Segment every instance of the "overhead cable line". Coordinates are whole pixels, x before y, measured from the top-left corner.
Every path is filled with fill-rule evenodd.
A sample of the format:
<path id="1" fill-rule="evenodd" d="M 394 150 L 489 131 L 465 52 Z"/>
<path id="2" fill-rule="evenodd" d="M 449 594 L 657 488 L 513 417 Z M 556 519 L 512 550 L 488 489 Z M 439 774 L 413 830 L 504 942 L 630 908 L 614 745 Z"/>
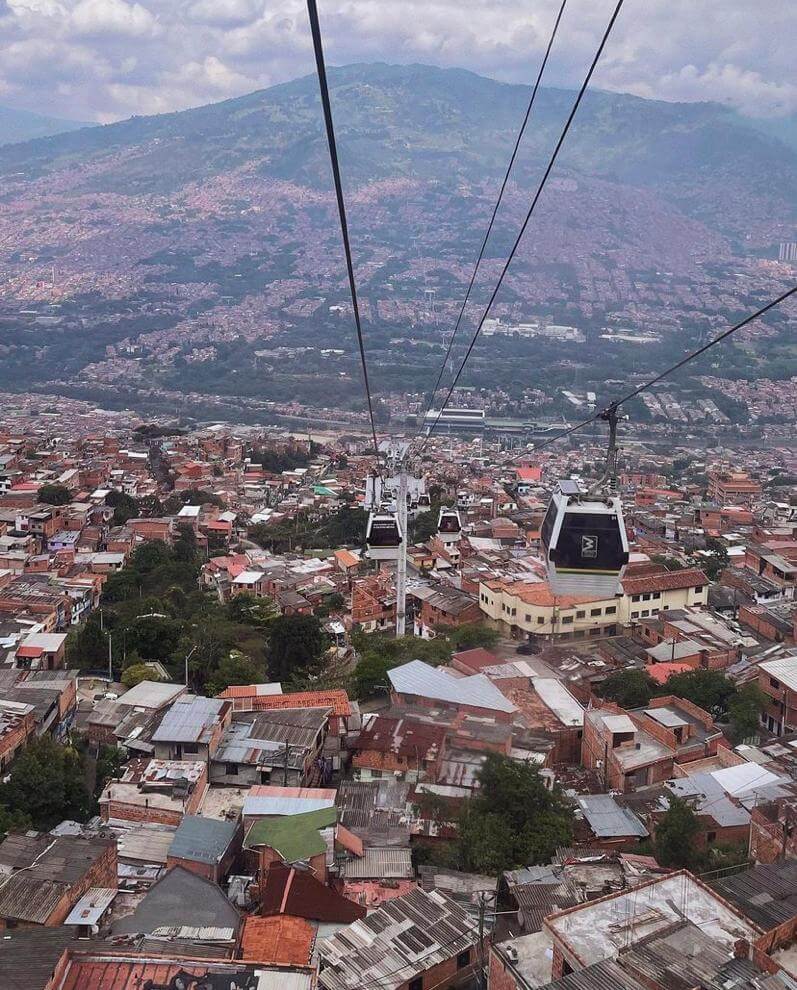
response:
<path id="1" fill-rule="evenodd" d="M 308 9 L 328 144 L 347 270 L 360 356 L 375 456 L 378 464 L 380 456 L 367 365 L 365 349 L 349 235 L 347 219 L 328 84 L 320 25 L 317 8 L 316 0 L 306 0 Z"/>
<path id="2" fill-rule="evenodd" d="M 562 0 L 532 91 L 522 123 L 499 191 L 498 196 L 475 263 L 461 308 L 451 335 L 433 391 L 424 415 L 424 421 L 434 405 L 434 400 L 438 391 L 450 354 L 468 303 L 503 197 L 536 99 L 537 94 L 566 5 L 568 0 Z"/>
<path id="3" fill-rule="evenodd" d="M 797 286 L 794 286 L 739 322 L 717 336 L 653 378 L 621 397 L 610 402 L 606 409 L 618 408 L 681 368 L 730 336 L 753 322 L 797 293 Z M 586 419 L 538 445 L 532 447 L 535 453 L 599 420 L 606 410 L 602 410 Z M 523 453 L 516 456 L 525 456 Z"/>
<path id="4" fill-rule="evenodd" d="M 502 270 L 498 280 L 444 401 L 420 449 L 419 454 L 423 452 L 449 401 L 477 341 L 484 323 L 496 298 L 547 182 L 565 139 L 616 21 L 623 6 L 625 0 L 618 0 L 585 78 L 580 88 L 544 173 L 540 181 L 528 212 Z"/>

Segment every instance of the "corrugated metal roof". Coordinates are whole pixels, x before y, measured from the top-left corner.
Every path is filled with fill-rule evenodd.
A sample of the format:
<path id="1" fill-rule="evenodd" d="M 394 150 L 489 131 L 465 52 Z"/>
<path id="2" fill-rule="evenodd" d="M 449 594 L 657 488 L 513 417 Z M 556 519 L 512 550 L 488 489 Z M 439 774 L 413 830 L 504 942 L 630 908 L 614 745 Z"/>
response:
<path id="1" fill-rule="evenodd" d="M 397 847 L 369 847 L 363 850 L 363 855 L 346 861 L 341 868 L 341 876 L 347 880 L 362 879 L 411 879 L 414 875 L 410 849 Z"/>
<path id="2" fill-rule="evenodd" d="M 177 699 L 164 716 L 159 726 L 153 734 L 152 738 L 154 742 L 208 742 L 212 728 L 225 702 L 221 700 L 194 696 L 186 696 Z"/>
<path id="3" fill-rule="evenodd" d="M 584 708 L 559 679 L 551 678 L 535 677 L 532 682 L 534 689 L 546 706 L 554 712 L 565 725 L 572 726 L 583 726 L 584 718 Z"/>
<path id="4" fill-rule="evenodd" d="M 709 885 L 727 900 L 734 904 L 749 918 L 765 930 L 779 926 L 797 915 L 797 861 L 789 861 L 781 863 L 759 866 L 734 875 L 714 881 Z"/>
<path id="5" fill-rule="evenodd" d="M 578 796 L 577 802 L 596 838 L 629 836 L 643 838 L 648 836 L 648 831 L 634 813 L 628 808 L 621 807 L 611 795 L 605 794 Z"/>
<path id="6" fill-rule="evenodd" d="M 387 672 L 394 689 L 400 693 L 420 697 L 425 697 L 454 704 L 500 711 L 509 713 L 515 711 L 515 707 L 486 676 L 480 674 L 459 678 L 450 675 L 419 660 L 415 660 Z"/>
<path id="7" fill-rule="evenodd" d="M 471 916 L 459 904 L 437 891 L 428 893 L 417 889 L 406 895 L 386 902 L 382 907 L 333 936 L 319 942 L 318 949 L 324 968 L 319 973 L 319 984 L 329 990 L 357 990 L 364 985 L 378 983 L 380 990 L 391 990 L 412 980 L 417 975 L 473 946 L 477 940 L 477 926 Z"/>
<path id="8" fill-rule="evenodd" d="M 68 889 L 68 885 L 57 881 L 39 879 L 28 873 L 19 872 L 0 887 L 0 918 L 11 919 L 40 924 L 45 924 Z"/>
<path id="9" fill-rule="evenodd" d="M 238 823 L 199 816 L 185 815 L 178 827 L 169 850 L 170 857 L 194 861 L 214 865 L 220 861 L 229 848 L 235 836 L 238 827 Z"/>
<path id="10" fill-rule="evenodd" d="M 587 967 L 546 985 L 542 990 L 644 990 L 644 986 L 623 970 L 614 961 L 608 960 Z"/>
<path id="11" fill-rule="evenodd" d="M 286 816 L 297 815 L 332 807 L 335 803 L 333 798 L 310 798 L 255 795 L 249 794 L 245 799 L 242 814 L 246 817 L 269 816 Z"/>
<path id="12" fill-rule="evenodd" d="M 118 892 L 116 888 L 90 888 L 82 898 L 75 904 L 70 913 L 63 922 L 64 925 L 95 925 L 113 902 Z"/>

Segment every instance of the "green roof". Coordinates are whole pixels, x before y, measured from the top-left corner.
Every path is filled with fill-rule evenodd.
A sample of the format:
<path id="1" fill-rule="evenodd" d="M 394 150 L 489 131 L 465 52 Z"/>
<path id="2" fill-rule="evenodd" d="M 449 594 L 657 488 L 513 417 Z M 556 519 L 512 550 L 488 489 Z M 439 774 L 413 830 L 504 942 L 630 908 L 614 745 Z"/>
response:
<path id="1" fill-rule="evenodd" d="M 248 831 L 245 842 L 246 847 L 268 846 L 276 850 L 285 862 L 291 863 L 324 853 L 327 847 L 319 831 L 335 824 L 337 820 L 337 810 L 334 806 L 300 814 L 264 819 L 253 824 Z"/>
<path id="2" fill-rule="evenodd" d="M 336 496 L 337 493 L 332 490 L 326 486 L 320 484 L 314 485 L 314 494 L 322 496 Z"/>

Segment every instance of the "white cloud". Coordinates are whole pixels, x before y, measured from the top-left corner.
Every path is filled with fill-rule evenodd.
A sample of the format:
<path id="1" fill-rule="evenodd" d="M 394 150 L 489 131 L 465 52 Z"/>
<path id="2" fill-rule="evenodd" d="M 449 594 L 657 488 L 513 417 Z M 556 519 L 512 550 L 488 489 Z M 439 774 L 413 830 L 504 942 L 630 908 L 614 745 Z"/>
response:
<path id="1" fill-rule="evenodd" d="M 80 0 L 71 12 L 71 27 L 76 34 L 88 37 L 110 35 L 139 38 L 154 34 L 156 30 L 156 19 L 150 11 L 138 3 L 128 3 L 123 0 Z"/>
<path id="2" fill-rule="evenodd" d="M 0 86 L 14 105 L 80 117 L 106 120 L 143 112 L 177 109 L 282 81 L 313 70 L 305 0 L 0 0 Z M 797 112 L 797 82 L 794 76 L 793 38 L 797 27 L 797 9 L 792 0 L 700 0 L 696 7 L 694 0 L 627 0 L 594 79 L 594 86 L 668 100 L 718 100 L 759 116 Z M 404 0 L 395 5 L 380 0 L 325 0 L 321 12 L 328 61 L 333 65 L 365 60 L 426 61 L 445 66 L 462 66 L 503 80 L 528 83 L 534 78 L 560 0 L 531 4 L 526 0 Z M 573 86 L 580 82 L 615 0 L 569 0 L 548 72 L 549 84 Z M 18 71 L 20 58 L 37 47 L 46 54 L 44 66 L 33 66 L 27 83 Z M 69 83 L 68 100 L 55 82 Z"/>

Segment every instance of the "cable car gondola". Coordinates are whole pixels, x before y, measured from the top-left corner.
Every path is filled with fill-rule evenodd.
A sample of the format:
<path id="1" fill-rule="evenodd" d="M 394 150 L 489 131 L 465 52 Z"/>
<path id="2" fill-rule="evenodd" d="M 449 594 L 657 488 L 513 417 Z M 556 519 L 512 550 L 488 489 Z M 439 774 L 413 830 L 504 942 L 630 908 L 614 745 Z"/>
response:
<path id="1" fill-rule="evenodd" d="M 403 537 L 397 516 L 391 512 L 381 510 L 377 512 L 372 512 L 369 517 L 366 536 L 366 555 L 372 560 L 398 560 Z"/>
<path id="2" fill-rule="evenodd" d="M 611 597 L 618 593 L 621 576 L 629 558 L 629 548 L 620 499 L 614 495 L 605 496 L 583 492 L 575 481 L 559 481 L 559 489 L 553 495 L 541 529 L 541 541 L 545 554 L 550 588 L 554 594 L 595 595 L 599 597 Z"/>
<path id="3" fill-rule="evenodd" d="M 418 509 L 429 509 L 431 506 L 431 499 L 429 493 L 421 493 L 418 497 Z"/>
<path id="4" fill-rule="evenodd" d="M 462 524 L 460 515 L 457 509 L 442 507 L 440 510 L 438 520 L 438 537 L 444 543 L 454 543 L 461 539 Z"/>

